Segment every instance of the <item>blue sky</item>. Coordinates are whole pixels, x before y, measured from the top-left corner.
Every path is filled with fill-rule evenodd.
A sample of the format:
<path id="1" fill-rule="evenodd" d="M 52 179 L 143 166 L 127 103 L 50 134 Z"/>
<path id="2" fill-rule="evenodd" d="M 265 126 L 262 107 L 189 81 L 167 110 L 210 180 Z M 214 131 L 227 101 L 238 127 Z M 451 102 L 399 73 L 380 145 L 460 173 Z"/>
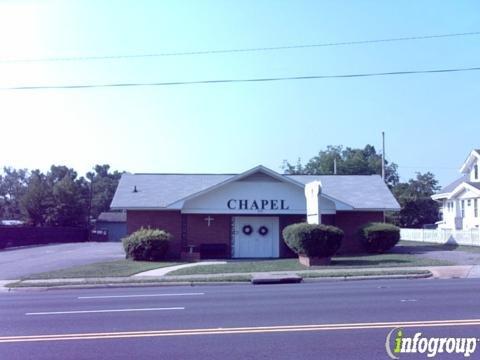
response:
<path id="1" fill-rule="evenodd" d="M 458 176 L 458 169 L 472 148 L 480 148 L 480 71 L 450 74 L 352 79 L 307 80 L 265 83 L 27 91 L 0 90 L 0 165 L 46 169 L 52 163 L 69 165 L 84 173 L 97 163 L 109 163 L 116 169 L 134 172 L 241 172 L 260 163 L 279 172 L 283 160 L 307 160 L 329 145 L 361 147 L 370 142 L 380 150 L 382 129 L 387 135 L 387 159 L 397 163 L 403 181 L 417 172 L 432 171 L 443 185 Z M 0 1 L 0 59 L 113 55 L 242 48 L 363 40 L 422 35 L 480 31 L 480 3 L 476 1 L 258 1 Z M 278 51 L 121 60 L 26 63 L 0 63 L 1 87 L 32 85 L 95 84 L 103 83 L 186 81 L 212 79 L 341 74 L 480 66 L 480 36 Z"/>

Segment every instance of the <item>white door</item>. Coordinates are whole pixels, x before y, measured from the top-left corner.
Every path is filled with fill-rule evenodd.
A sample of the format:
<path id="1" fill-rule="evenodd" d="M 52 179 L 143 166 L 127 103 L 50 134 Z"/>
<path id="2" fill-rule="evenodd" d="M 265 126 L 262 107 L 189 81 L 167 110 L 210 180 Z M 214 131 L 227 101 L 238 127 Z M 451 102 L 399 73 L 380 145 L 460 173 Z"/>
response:
<path id="1" fill-rule="evenodd" d="M 279 224 L 278 217 L 256 217 L 240 216 L 235 218 L 234 249 L 233 257 L 237 258 L 275 258 L 279 257 Z"/>

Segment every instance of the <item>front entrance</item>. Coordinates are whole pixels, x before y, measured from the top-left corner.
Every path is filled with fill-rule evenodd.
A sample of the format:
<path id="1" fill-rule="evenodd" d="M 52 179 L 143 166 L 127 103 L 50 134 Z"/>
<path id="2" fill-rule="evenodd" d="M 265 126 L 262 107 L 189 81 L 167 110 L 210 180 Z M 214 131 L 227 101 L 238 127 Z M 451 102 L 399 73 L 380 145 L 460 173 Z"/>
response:
<path id="1" fill-rule="evenodd" d="M 235 218 L 234 247 L 233 258 L 279 258 L 279 222 L 278 217 L 260 217 L 240 216 Z"/>

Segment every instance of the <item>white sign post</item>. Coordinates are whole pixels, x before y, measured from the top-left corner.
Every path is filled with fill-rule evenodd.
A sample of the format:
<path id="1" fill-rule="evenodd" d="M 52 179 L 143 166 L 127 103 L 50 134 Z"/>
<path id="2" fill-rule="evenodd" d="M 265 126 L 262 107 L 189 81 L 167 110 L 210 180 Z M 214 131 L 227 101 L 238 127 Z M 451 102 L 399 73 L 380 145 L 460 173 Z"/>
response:
<path id="1" fill-rule="evenodd" d="M 320 181 L 312 181 L 314 182 L 307 183 L 304 190 L 305 192 L 306 203 L 307 217 L 307 223 L 312 224 L 321 224 L 321 220 L 320 197 L 322 189 L 322 185 Z"/>

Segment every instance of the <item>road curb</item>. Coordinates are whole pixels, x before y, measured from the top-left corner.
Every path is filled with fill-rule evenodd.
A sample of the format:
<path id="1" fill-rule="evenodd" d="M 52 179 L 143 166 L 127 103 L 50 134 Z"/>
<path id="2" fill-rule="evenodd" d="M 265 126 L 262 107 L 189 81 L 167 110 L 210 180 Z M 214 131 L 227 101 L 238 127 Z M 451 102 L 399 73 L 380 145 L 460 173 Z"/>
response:
<path id="1" fill-rule="evenodd" d="M 163 281 L 144 283 L 135 282 L 115 283 L 89 284 L 68 284 L 45 286 L 8 287 L 10 292 L 25 291 L 46 291 L 55 290 L 78 289 L 113 288 L 138 287 L 158 287 L 181 286 L 198 286 L 211 285 L 215 286 L 238 285 L 252 285 L 251 280 L 239 281 L 193 281 Z M 432 273 L 426 274 L 408 274 L 388 275 L 356 276 L 330 277 L 304 277 L 303 282 L 315 282 L 350 281 L 373 280 L 417 279 L 423 279 L 432 278 Z M 255 286 L 260 284 L 252 284 Z M 268 283 L 271 284 L 278 284 L 276 283 Z"/>

